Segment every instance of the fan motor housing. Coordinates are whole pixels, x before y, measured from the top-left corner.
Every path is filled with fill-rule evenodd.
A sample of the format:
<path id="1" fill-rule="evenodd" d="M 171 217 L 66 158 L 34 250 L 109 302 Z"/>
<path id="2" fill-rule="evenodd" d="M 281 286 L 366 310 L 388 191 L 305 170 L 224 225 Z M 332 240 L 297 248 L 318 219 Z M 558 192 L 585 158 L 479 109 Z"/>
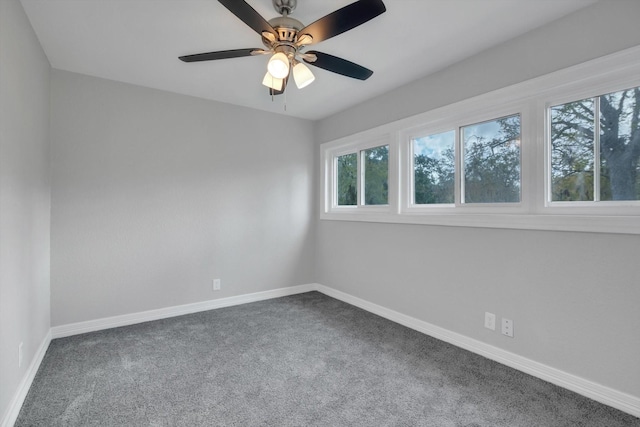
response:
<path id="1" fill-rule="evenodd" d="M 296 37 L 299 30 L 305 26 L 301 22 L 295 19 L 288 17 L 285 16 L 281 17 L 274 18 L 268 21 L 271 26 L 275 29 L 278 34 L 278 42 L 286 42 L 293 43 L 296 41 Z"/>

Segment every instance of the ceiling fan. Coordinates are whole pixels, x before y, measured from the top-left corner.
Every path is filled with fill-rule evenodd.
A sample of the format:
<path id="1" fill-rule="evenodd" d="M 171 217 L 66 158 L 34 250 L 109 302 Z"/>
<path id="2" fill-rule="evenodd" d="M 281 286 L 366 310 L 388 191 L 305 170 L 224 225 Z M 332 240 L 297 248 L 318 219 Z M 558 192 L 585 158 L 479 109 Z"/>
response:
<path id="1" fill-rule="evenodd" d="M 243 0 L 217 0 L 236 16 L 260 35 L 265 48 L 253 48 L 226 50 L 188 55 L 179 57 L 183 62 L 193 62 L 215 60 L 260 55 L 272 55 L 268 62 L 267 71 L 262 84 L 268 87 L 270 95 L 278 95 L 284 92 L 291 73 L 298 88 L 305 87 L 314 81 L 315 77 L 305 63 L 342 75 L 361 80 L 366 80 L 374 73 L 369 69 L 341 58 L 314 50 L 304 51 L 305 47 L 323 41 L 352 29 L 387 11 L 382 0 L 359 0 L 329 14 L 306 26 L 299 21 L 289 16 L 296 7 L 298 0 L 272 0 L 274 8 L 281 16 L 267 21 Z"/>

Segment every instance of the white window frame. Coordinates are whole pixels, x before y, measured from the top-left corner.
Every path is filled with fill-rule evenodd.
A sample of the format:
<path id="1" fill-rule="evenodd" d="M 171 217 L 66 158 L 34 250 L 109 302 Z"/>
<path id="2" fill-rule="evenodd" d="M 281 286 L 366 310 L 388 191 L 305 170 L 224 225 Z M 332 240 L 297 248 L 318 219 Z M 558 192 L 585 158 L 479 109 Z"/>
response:
<path id="1" fill-rule="evenodd" d="M 534 79 L 426 112 L 419 115 L 387 124 L 321 145 L 321 185 L 322 205 L 320 218 L 324 220 L 348 220 L 454 226 L 640 234 L 640 201 L 550 202 L 550 107 L 634 87 L 640 86 L 640 46 L 639 46 Z M 461 127 L 515 114 L 519 114 L 521 119 L 521 203 L 492 204 L 460 203 L 461 178 Z M 412 205 L 413 163 L 411 137 L 435 134 L 454 129 L 456 136 L 456 196 L 454 205 Z M 331 201 L 335 190 L 335 167 L 331 165 L 331 159 L 342 153 L 356 152 L 385 144 L 389 144 L 389 206 L 361 206 L 361 195 L 358 207 L 338 207 Z"/>
<path id="2" fill-rule="evenodd" d="M 545 102 L 545 193 L 545 207 L 548 212 L 567 214 L 575 214 L 577 210 L 582 214 L 591 214 L 595 215 L 607 213 L 611 215 L 627 214 L 632 215 L 640 209 L 640 200 L 633 201 L 629 200 L 623 201 L 599 201 L 599 194 L 594 194 L 594 201 L 552 201 L 551 164 L 552 160 L 551 139 L 551 107 L 578 101 L 589 98 L 594 98 L 594 107 L 598 102 L 599 96 L 631 88 L 640 86 L 640 77 L 634 84 L 632 78 L 630 87 L 628 79 L 611 80 L 599 83 L 595 82 L 593 86 L 588 88 L 580 87 L 576 90 L 570 90 L 552 97 L 548 97 Z M 594 180 L 599 176 L 595 169 L 599 169 L 599 147 L 598 136 L 594 142 Z M 599 124 L 597 119 L 594 133 L 599 134 Z M 599 191 L 599 182 L 596 187 Z"/>
<path id="3" fill-rule="evenodd" d="M 512 104 L 484 110 L 479 112 L 474 108 L 456 114 L 446 119 L 441 119 L 399 132 L 401 162 L 398 166 L 402 173 L 402 182 L 406 183 L 400 190 L 402 195 L 400 213 L 429 215 L 454 214 L 462 213 L 471 214 L 478 214 L 523 213 L 527 211 L 528 203 L 525 199 L 525 189 L 530 184 L 525 182 L 529 166 L 524 164 L 524 151 L 531 151 L 524 145 L 524 134 L 531 126 L 529 115 L 524 104 Z M 498 119 L 519 114 L 521 122 L 520 172 L 521 176 L 521 195 L 520 202 L 508 203 L 470 203 L 462 201 L 464 172 L 463 143 L 461 136 L 462 128 L 468 126 Z M 414 193 L 414 184 L 413 153 L 412 140 L 418 137 L 431 135 L 454 130 L 455 172 L 454 204 L 444 204 L 420 205 L 413 203 Z"/>
<path id="4" fill-rule="evenodd" d="M 361 138 L 344 143 L 340 140 L 334 143 L 334 148 L 329 147 L 323 151 L 323 175 L 322 179 L 325 184 L 323 213 L 328 213 L 350 215 L 357 215 L 364 212 L 371 213 L 390 213 L 392 204 L 396 202 L 392 195 L 393 189 L 397 188 L 395 176 L 397 175 L 391 166 L 397 162 L 392 153 L 393 149 L 389 134 L 369 138 Z M 370 205 L 364 204 L 364 187 L 362 162 L 363 150 L 389 145 L 388 205 Z M 355 153 L 357 158 L 357 205 L 337 205 L 337 158 L 341 156 Z"/>
<path id="5" fill-rule="evenodd" d="M 453 212 L 456 206 L 460 206 L 459 177 L 456 173 L 454 184 L 454 203 L 450 204 L 435 204 L 431 205 L 415 204 L 414 200 L 415 192 L 415 184 L 413 140 L 421 137 L 439 134 L 452 131 L 454 134 L 454 148 L 455 156 L 454 161 L 456 170 L 458 168 L 459 160 L 459 133 L 455 124 L 438 124 L 431 126 L 427 124 L 416 128 L 400 132 L 400 149 L 402 165 L 406 164 L 406 168 L 402 168 L 403 174 L 402 180 L 407 184 L 402 187 L 402 204 L 400 212 L 405 213 L 419 214 L 441 213 Z"/>

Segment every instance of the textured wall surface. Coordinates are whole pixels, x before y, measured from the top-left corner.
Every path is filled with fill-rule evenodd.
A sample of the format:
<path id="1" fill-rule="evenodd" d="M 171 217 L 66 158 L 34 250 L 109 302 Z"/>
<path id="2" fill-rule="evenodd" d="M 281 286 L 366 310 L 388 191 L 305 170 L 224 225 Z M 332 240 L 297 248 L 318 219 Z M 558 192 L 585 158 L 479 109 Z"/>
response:
<path id="1" fill-rule="evenodd" d="M 445 227 L 323 221 L 318 224 L 318 282 L 378 304 L 621 391 L 640 397 L 640 309 L 640 268 L 637 261 L 640 236 Z M 341 137 L 505 86 L 640 44 L 637 18 L 640 14 L 640 2 L 622 1 L 603 1 L 397 90 L 317 123 L 316 134 L 318 143 Z M 515 338 L 509 339 L 483 328 L 485 310 L 514 320 Z"/>
<path id="2" fill-rule="evenodd" d="M 50 222 L 49 110 L 49 64 L 18 0 L 1 0 L 0 5 L 0 421 L 5 417 L 11 401 L 36 352 L 49 330 L 50 324 L 49 236 Z M 18 368 L 18 345 L 23 342 L 23 364 Z"/>
<path id="3" fill-rule="evenodd" d="M 56 70 L 52 74 L 52 152 L 53 170 L 52 193 L 52 326 L 314 282 L 313 204 L 315 153 L 311 122 Z M 222 291 L 212 292 L 212 278 L 222 279 Z"/>

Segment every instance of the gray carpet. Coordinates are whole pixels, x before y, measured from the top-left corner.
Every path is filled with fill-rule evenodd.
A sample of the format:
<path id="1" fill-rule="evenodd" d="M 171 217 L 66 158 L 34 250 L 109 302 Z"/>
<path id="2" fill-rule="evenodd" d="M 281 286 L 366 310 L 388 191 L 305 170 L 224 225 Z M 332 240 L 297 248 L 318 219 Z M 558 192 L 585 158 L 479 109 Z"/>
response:
<path id="1" fill-rule="evenodd" d="M 16 426 L 490 426 L 640 426 L 639 419 L 461 349 L 432 338 L 316 292 L 292 296 L 70 337 L 52 341 L 17 420 Z"/>

